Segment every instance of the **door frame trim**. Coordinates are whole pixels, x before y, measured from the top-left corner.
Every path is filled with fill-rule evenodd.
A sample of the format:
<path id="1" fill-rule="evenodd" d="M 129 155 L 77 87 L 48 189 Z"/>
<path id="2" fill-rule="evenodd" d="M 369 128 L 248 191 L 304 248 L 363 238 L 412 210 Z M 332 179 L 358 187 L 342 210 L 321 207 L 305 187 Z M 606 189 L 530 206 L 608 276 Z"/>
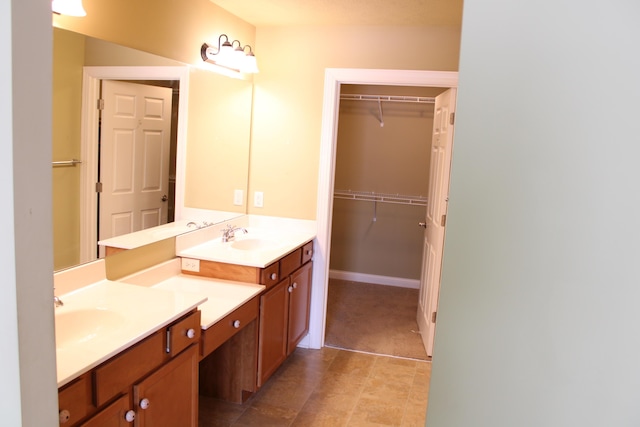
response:
<path id="1" fill-rule="evenodd" d="M 100 80 L 176 80 L 180 82 L 180 91 L 178 113 L 177 134 L 177 147 L 186 147 L 188 107 L 189 79 L 189 68 L 185 66 L 163 66 L 157 67 L 139 66 L 123 66 L 119 67 L 85 66 L 83 71 L 81 134 L 80 215 L 80 264 L 94 260 L 97 246 L 97 194 L 95 190 L 98 174 L 98 114 L 97 103 L 100 96 Z M 176 158 L 175 218 L 180 218 L 184 204 L 185 164 L 185 150 L 176 149 Z"/>
<path id="2" fill-rule="evenodd" d="M 314 260 L 312 298 L 309 332 L 307 347 L 319 349 L 324 345 L 329 271 L 330 247 L 335 167 L 340 88 L 342 84 L 353 84 L 458 88 L 458 72 L 450 71 L 402 70 L 327 68 L 325 72 L 320 149 L 316 220 L 317 224 L 316 245 L 314 249 Z"/>

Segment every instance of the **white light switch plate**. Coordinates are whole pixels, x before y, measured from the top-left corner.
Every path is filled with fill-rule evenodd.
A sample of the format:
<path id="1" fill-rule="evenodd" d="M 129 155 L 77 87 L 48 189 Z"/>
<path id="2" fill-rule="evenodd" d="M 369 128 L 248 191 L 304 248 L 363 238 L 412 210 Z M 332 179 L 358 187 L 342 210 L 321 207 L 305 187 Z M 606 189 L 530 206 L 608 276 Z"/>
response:
<path id="1" fill-rule="evenodd" d="M 239 206 L 243 205 L 243 190 L 239 189 L 235 189 L 237 190 L 234 190 L 234 205 L 238 205 Z"/>
<path id="2" fill-rule="evenodd" d="M 182 258 L 182 270 L 186 271 L 199 272 L 200 270 L 200 260 L 196 259 Z"/>
<path id="3" fill-rule="evenodd" d="M 264 196 L 263 192 L 259 192 L 257 190 L 254 194 L 254 206 L 257 207 L 263 207 L 264 200 Z"/>

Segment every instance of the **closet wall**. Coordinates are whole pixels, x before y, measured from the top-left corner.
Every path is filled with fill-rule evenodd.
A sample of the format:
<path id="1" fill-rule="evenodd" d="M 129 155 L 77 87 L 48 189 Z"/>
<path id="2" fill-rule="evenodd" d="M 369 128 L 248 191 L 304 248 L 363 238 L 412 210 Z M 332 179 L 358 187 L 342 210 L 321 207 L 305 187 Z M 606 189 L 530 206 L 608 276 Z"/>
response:
<path id="1" fill-rule="evenodd" d="M 384 102 L 342 99 L 340 103 L 336 163 L 330 268 L 334 277 L 346 272 L 418 281 L 421 273 L 423 230 L 416 224 L 425 219 L 425 202 L 428 186 L 430 149 L 433 121 L 433 103 L 401 102 Z M 340 94 L 391 95 L 395 96 L 434 97 L 443 89 L 406 87 L 343 85 Z M 347 192 L 365 192 L 385 195 L 394 194 L 414 197 L 414 201 L 422 204 L 401 204 L 342 198 Z"/>

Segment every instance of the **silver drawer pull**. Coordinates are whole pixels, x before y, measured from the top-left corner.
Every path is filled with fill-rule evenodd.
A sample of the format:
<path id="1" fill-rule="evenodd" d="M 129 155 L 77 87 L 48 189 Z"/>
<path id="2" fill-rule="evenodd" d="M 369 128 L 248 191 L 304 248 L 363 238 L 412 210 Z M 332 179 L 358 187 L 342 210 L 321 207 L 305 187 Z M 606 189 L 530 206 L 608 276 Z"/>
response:
<path id="1" fill-rule="evenodd" d="M 241 323 L 240 320 L 235 320 L 234 322 L 233 320 L 232 326 L 237 329 L 240 328 Z"/>
<path id="2" fill-rule="evenodd" d="M 270 276 L 271 280 L 276 280 L 278 276 L 277 275 L 276 273 L 272 273 Z"/>
<path id="3" fill-rule="evenodd" d="M 186 335 L 189 339 L 193 339 L 196 335 L 195 329 L 191 328 L 187 330 Z"/>
<path id="4" fill-rule="evenodd" d="M 130 410 L 126 412 L 124 417 L 126 422 L 130 423 L 134 421 L 135 419 L 135 411 L 131 410 Z"/>

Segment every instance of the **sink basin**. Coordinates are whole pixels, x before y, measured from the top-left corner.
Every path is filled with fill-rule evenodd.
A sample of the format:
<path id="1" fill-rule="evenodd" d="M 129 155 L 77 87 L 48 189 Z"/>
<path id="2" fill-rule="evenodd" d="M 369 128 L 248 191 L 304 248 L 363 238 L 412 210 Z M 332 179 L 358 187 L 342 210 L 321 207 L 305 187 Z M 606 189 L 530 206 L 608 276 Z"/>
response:
<path id="1" fill-rule="evenodd" d="M 235 249 L 248 251 L 270 249 L 278 246 L 278 242 L 274 240 L 265 239 L 257 238 L 249 238 L 245 239 L 239 240 L 232 242 L 231 247 Z"/>
<path id="2" fill-rule="evenodd" d="M 78 344 L 88 342 L 99 336 L 101 332 L 111 331 L 126 326 L 125 317 L 111 310 L 91 309 L 78 309 L 61 312 L 55 314 L 55 325 L 56 347 L 62 348 L 70 344 Z"/>

